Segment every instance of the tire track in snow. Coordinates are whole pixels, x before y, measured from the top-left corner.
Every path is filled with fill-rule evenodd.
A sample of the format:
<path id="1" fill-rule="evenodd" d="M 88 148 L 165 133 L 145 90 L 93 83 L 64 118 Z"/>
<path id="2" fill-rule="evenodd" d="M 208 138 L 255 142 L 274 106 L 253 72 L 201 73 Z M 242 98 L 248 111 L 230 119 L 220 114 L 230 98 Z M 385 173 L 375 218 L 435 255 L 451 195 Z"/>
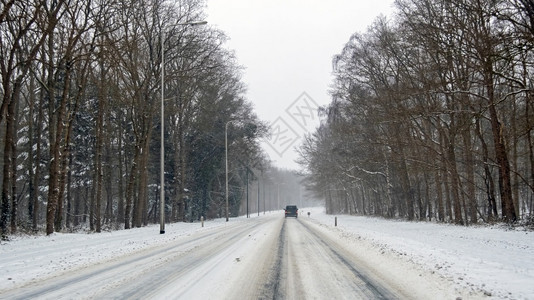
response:
<path id="1" fill-rule="evenodd" d="M 285 294 L 285 287 L 284 280 L 287 275 L 287 272 L 284 272 L 283 261 L 286 256 L 287 252 L 286 245 L 287 241 L 286 232 L 286 222 L 284 221 L 279 233 L 277 241 L 277 251 L 275 256 L 275 260 L 271 269 L 270 275 L 267 281 L 263 286 L 262 299 L 284 299 L 283 295 Z"/>
<path id="2" fill-rule="evenodd" d="M 269 280 L 263 287 L 264 291 L 262 299 L 305 299 L 310 298 L 321 299 L 325 298 L 348 299 L 397 299 L 401 298 L 392 291 L 388 285 L 384 285 L 379 281 L 375 280 L 370 271 L 359 265 L 352 255 L 326 236 L 306 225 L 306 221 L 300 220 L 289 220 L 285 219 L 279 233 L 276 260 L 273 265 Z"/>
<path id="3" fill-rule="evenodd" d="M 314 230 L 304 222 L 299 220 L 299 227 L 305 230 L 305 232 L 301 234 L 313 240 L 312 243 L 320 247 L 321 251 L 332 260 L 332 268 L 335 269 L 337 274 L 343 274 L 343 269 L 352 274 L 355 278 L 355 282 L 359 282 L 363 283 L 363 286 L 358 285 L 357 290 L 352 291 L 353 295 L 357 293 L 360 299 L 399 299 L 399 296 L 381 283 L 374 279 L 372 275 L 355 261 L 352 256 L 355 254 L 347 252 L 325 235 Z M 325 277 L 324 280 L 331 280 L 333 284 L 335 284 L 334 280 Z M 350 295 L 351 291 L 347 291 L 346 295 Z"/>

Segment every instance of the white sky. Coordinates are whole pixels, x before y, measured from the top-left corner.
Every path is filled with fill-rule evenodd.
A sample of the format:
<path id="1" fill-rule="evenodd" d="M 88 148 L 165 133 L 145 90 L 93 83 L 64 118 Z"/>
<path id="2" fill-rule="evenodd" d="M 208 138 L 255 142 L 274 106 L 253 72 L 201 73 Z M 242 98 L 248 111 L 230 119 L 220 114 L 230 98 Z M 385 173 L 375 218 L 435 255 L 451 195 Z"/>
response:
<path id="1" fill-rule="evenodd" d="M 238 63 L 245 68 L 243 79 L 248 88 L 248 98 L 254 105 L 255 111 L 260 119 L 270 124 L 273 129 L 273 136 L 263 142 L 263 146 L 276 166 L 291 169 L 299 169 L 294 161 L 297 157 L 294 148 L 300 144 L 305 133 L 311 131 L 319 124 L 315 112 L 310 109 L 330 103 L 328 90 L 331 83 L 332 57 L 340 52 L 353 33 L 365 31 L 380 14 L 390 16 L 394 0 L 310 0 L 306 1 L 292 0 L 207 0 L 208 24 L 224 31 L 230 39 L 225 47 L 235 51 Z"/>

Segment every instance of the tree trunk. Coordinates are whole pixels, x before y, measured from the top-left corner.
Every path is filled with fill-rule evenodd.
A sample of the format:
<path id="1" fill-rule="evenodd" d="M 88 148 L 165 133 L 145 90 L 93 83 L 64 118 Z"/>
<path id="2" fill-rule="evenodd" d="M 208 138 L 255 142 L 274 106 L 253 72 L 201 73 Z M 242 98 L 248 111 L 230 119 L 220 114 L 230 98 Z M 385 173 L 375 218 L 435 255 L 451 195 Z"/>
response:
<path id="1" fill-rule="evenodd" d="M 71 168 L 73 160 L 73 155 L 71 151 L 69 151 L 68 158 L 68 165 L 69 167 L 67 171 L 67 179 L 66 187 L 67 185 L 66 203 L 67 207 L 66 210 L 65 227 L 68 228 L 72 228 L 72 213 L 73 215 L 72 206 L 72 168 Z"/>
<path id="2" fill-rule="evenodd" d="M 507 222 L 515 222 L 517 218 L 515 211 L 512 195 L 510 164 L 509 163 L 505 142 L 505 138 L 502 125 L 499 120 L 495 104 L 493 82 L 493 70 L 490 59 L 486 63 L 486 85 L 489 102 L 489 111 L 495 151 L 496 159 L 499 169 L 499 184 L 500 190 L 503 220 Z"/>
<path id="3" fill-rule="evenodd" d="M 441 171 L 437 168 L 440 166 L 436 163 L 435 167 L 436 169 L 434 173 L 434 180 L 436 188 L 436 193 L 437 203 L 438 221 L 440 222 L 444 222 L 445 220 L 445 212 L 443 199 L 442 184 L 443 179 L 441 175 Z"/>
<path id="4" fill-rule="evenodd" d="M 393 197 L 392 185 L 390 171 L 390 164 L 388 154 L 387 147 L 382 147 L 382 151 L 384 159 L 386 171 L 385 169 L 386 194 L 387 204 L 387 214 L 388 218 L 394 218 L 396 213 Z"/>
<path id="5" fill-rule="evenodd" d="M 119 124 L 118 133 L 117 132 L 118 140 L 118 149 L 117 153 L 119 162 L 118 163 L 118 194 L 119 200 L 118 198 L 117 215 L 117 224 L 123 224 L 124 222 L 125 209 L 124 206 L 124 169 L 126 169 L 123 158 L 125 150 L 123 144 L 123 117 L 122 112 L 119 112 L 118 120 Z"/>
<path id="6" fill-rule="evenodd" d="M 400 172 L 400 178 L 402 190 L 403 198 L 406 208 L 407 216 L 408 220 L 414 220 L 414 214 L 415 210 L 414 203 L 414 197 L 411 186 L 408 171 L 403 147 L 399 145 L 400 158 L 399 156 Z"/>
<path id="7" fill-rule="evenodd" d="M 495 186 L 492 174 L 489 165 L 489 151 L 485 140 L 481 132 L 480 119 L 478 119 L 475 124 L 476 126 L 475 130 L 478 137 L 480 141 L 482 150 L 482 156 L 484 172 L 484 181 L 485 183 L 488 209 L 487 210 L 488 220 L 491 221 L 494 217 L 498 217 L 495 193 Z"/>
<path id="8" fill-rule="evenodd" d="M 183 126 L 183 122 L 180 118 L 179 130 L 178 134 L 179 142 L 179 147 L 178 151 L 179 159 L 179 186 L 177 196 L 178 194 L 178 221 L 185 221 L 185 196 L 184 196 L 186 185 L 185 187 L 186 173 L 185 148 Z"/>
<path id="9" fill-rule="evenodd" d="M 433 208 L 431 199 L 430 190 L 430 174 L 425 173 L 424 175 L 425 181 L 425 207 L 424 211 L 427 215 L 425 217 L 426 220 L 431 221 L 434 216 Z"/>
<path id="10" fill-rule="evenodd" d="M 14 162 L 12 152 L 14 148 L 15 116 L 15 107 L 18 100 L 16 97 L 12 97 L 7 109 L 7 114 L 5 120 L 6 123 L 5 140 L 3 158 L 3 172 L 1 196 L 2 200 L 2 214 L 0 218 L 2 236 L 8 235 L 8 221 L 10 217 L 10 209 L 16 200 L 12 199 L 12 185 L 15 185 L 15 182 L 12 182 L 13 178 L 12 173 Z M 13 93 L 16 94 L 17 87 L 15 87 Z M 18 87 L 18 84 L 14 85 Z"/>
<path id="11" fill-rule="evenodd" d="M 59 201 L 59 187 L 60 157 L 60 145 L 56 143 L 52 145 L 51 151 L 52 155 L 49 170 L 49 188 L 47 208 L 46 223 L 46 232 L 48 236 L 54 232 L 55 221 L 56 215 L 57 205 Z"/>
<path id="12" fill-rule="evenodd" d="M 86 84 L 78 84 L 79 88 L 74 99 L 74 104 L 69 113 L 65 113 L 64 119 L 67 127 L 65 129 L 66 134 L 65 134 L 61 159 L 62 160 L 61 167 L 60 181 L 59 183 L 60 191 L 59 198 L 62 204 L 58 206 L 58 217 L 56 220 L 56 228 L 61 229 L 63 218 L 63 200 L 66 188 L 67 190 L 67 206 L 70 206 L 70 197 L 71 187 L 69 183 L 68 185 L 69 179 L 66 177 L 70 176 L 72 160 L 71 147 L 71 139 L 74 126 L 74 120 L 80 98 L 82 91 L 82 87 Z M 70 85 L 66 85 L 67 89 Z"/>
<path id="13" fill-rule="evenodd" d="M 518 161 L 519 159 L 518 154 L 519 134 L 517 127 L 516 116 L 518 116 L 517 107 L 517 99 L 514 97 L 511 102 L 511 107 L 512 117 L 510 121 L 511 125 L 512 147 L 512 165 L 514 172 L 513 171 L 512 195 L 515 211 L 516 217 L 521 218 L 520 210 L 521 204 L 519 194 L 519 185 L 520 187 L 519 178 Z"/>
<path id="14" fill-rule="evenodd" d="M 12 120 L 13 120 L 12 133 L 13 142 L 11 144 L 11 179 L 11 197 L 12 201 L 11 210 L 11 233 L 15 233 L 17 231 L 18 207 L 18 203 L 19 197 L 17 194 L 17 149 L 16 145 L 17 135 L 18 113 L 19 101 L 17 97 L 14 103 L 14 108 Z M 9 107 L 7 111 L 11 110 Z"/>
<path id="15" fill-rule="evenodd" d="M 28 149 L 27 147 L 28 155 L 27 165 L 28 173 L 28 221 L 31 222 L 33 218 L 34 210 L 34 204 L 33 200 L 36 192 L 35 184 L 34 171 L 35 166 L 34 155 L 33 147 L 35 142 L 33 133 L 34 129 L 34 118 L 36 102 L 35 91 L 35 77 L 31 75 L 29 85 L 29 111 L 28 116 Z M 41 127 L 39 123 L 37 127 Z"/>
<path id="16" fill-rule="evenodd" d="M 140 170 L 139 183 L 139 204 L 137 208 L 137 213 L 138 217 L 137 220 L 136 227 L 140 227 L 147 224 L 148 198 L 148 170 L 149 144 L 151 133 L 150 135 L 151 129 L 145 133 L 146 138 L 143 142 L 143 148 L 140 159 L 140 165 L 139 172 Z M 147 124 L 151 122 L 146 120 Z"/>
<path id="17" fill-rule="evenodd" d="M 139 153 L 139 145 L 135 145 L 134 156 L 132 163 L 131 170 L 129 176 L 126 192 L 126 203 L 124 215 L 124 219 L 125 229 L 130 229 L 130 216 L 132 211 L 133 201 L 134 196 L 135 180 L 138 174 L 137 168 Z"/>
<path id="18" fill-rule="evenodd" d="M 54 76 L 54 64 L 55 58 L 54 39 L 55 33 L 51 32 L 48 39 L 48 57 L 47 88 L 48 96 L 49 146 L 49 155 L 50 159 L 49 166 L 49 185 L 46 218 L 46 234 L 49 235 L 54 232 L 54 223 L 56 210 L 57 196 L 58 191 L 56 187 L 58 165 L 59 149 L 55 140 L 56 136 L 56 125 L 57 121 L 54 119 L 57 117 L 55 112 L 56 108 L 56 98 Z"/>
<path id="19" fill-rule="evenodd" d="M 73 216 L 72 225 L 73 227 L 77 227 L 79 225 L 80 219 L 80 205 L 83 198 L 82 195 L 82 190 L 81 188 L 77 188 L 74 193 L 74 197 L 75 201 L 73 203 Z"/>
<path id="20" fill-rule="evenodd" d="M 103 169 L 102 162 L 103 140 L 103 125 L 105 106 L 105 100 L 106 94 L 104 89 L 105 85 L 105 80 L 104 68 L 102 63 L 102 59 L 100 56 L 100 66 L 101 70 L 100 75 L 100 85 L 98 89 L 98 107 L 95 128 L 95 157 L 94 161 L 95 183 L 95 231 L 100 234 L 101 230 L 101 226 L 102 222 L 101 217 L 102 195 L 103 185 Z"/>
<path id="21" fill-rule="evenodd" d="M 45 93 L 41 90 L 39 99 L 38 112 L 36 139 L 36 145 L 35 172 L 33 181 L 34 183 L 34 191 L 30 198 L 30 200 L 33 204 L 32 226 L 33 230 L 37 230 L 40 209 L 39 196 L 39 188 L 41 172 L 41 154 L 42 126 L 44 118 L 44 111 Z M 43 69 L 43 74 L 45 72 Z"/>
<path id="22" fill-rule="evenodd" d="M 478 207 L 476 199 L 475 186 L 475 179 L 474 162 L 472 144 L 472 139 L 470 130 L 464 130 L 462 135 L 464 143 L 465 148 L 464 155 L 465 153 L 466 177 L 465 183 L 467 186 L 467 204 L 469 212 L 469 216 L 472 223 L 477 223 L 477 215 Z"/>
<path id="23" fill-rule="evenodd" d="M 527 144 L 529 156 L 529 162 L 531 181 L 530 185 L 531 187 L 531 192 L 534 192 L 534 147 L 532 139 L 532 125 L 530 122 L 530 114 L 529 114 L 531 103 L 530 98 L 531 100 L 530 94 L 528 94 L 526 102 L 525 117 L 527 124 L 528 131 L 526 133 L 528 143 Z M 529 211 L 531 217 L 534 213 L 532 205 L 534 202 L 531 196 L 530 199 L 530 203 L 531 203 Z"/>
<path id="24" fill-rule="evenodd" d="M 106 142 L 105 147 L 104 153 L 105 155 L 104 180 L 103 180 L 105 188 L 106 194 L 106 205 L 104 219 L 104 223 L 110 224 L 114 222 L 113 205 L 113 182 L 116 182 L 113 180 L 114 176 L 113 167 L 114 167 L 111 156 L 112 150 L 111 142 L 108 136 L 109 131 L 109 127 L 110 122 L 106 122 L 104 138 Z"/>
<path id="25" fill-rule="evenodd" d="M 68 156 L 70 137 L 72 128 L 72 124 L 67 116 L 67 106 L 70 96 L 70 90 L 71 82 L 70 78 L 71 72 L 71 68 L 65 68 L 64 77 L 64 85 L 58 109 L 52 114 L 56 116 L 49 119 L 54 121 L 55 131 L 53 138 L 53 144 L 51 141 L 51 159 L 49 171 L 49 193 L 47 209 L 47 234 L 51 234 L 54 229 L 48 226 L 55 226 L 56 231 L 61 230 L 62 223 L 63 203 L 62 204 L 65 178 L 68 161 Z M 70 61 L 69 56 L 65 60 Z"/>
<path id="26" fill-rule="evenodd" d="M 456 161 L 455 149 L 453 143 L 454 137 L 451 137 L 449 141 L 448 150 L 448 160 L 451 182 L 451 187 L 453 205 L 454 219 L 455 224 L 463 225 L 463 220 L 462 216 L 461 203 L 459 191 L 460 186 L 459 185 L 459 175 L 457 170 Z"/>

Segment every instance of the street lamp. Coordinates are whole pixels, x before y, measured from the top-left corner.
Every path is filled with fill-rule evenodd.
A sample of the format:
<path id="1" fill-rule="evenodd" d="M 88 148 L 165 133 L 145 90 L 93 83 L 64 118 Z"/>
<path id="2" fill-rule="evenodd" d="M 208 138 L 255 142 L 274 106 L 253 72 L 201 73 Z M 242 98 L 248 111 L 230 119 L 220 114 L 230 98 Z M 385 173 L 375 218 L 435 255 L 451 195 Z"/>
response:
<path id="1" fill-rule="evenodd" d="M 160 234 L 165 234 L 165 203 L 164 180 L 164 73 L 165 75 L 164 68 L 164 32 L 162 29 L 161 36 L 161 127 L 160 138 L 161 142 L 160 147 L 160 208 Z M 184 26 L 192 26 L 203 25 L 207 24 L 207 21 L 197 21 L 195 22 L 188 22 L 179 24 L 177 25 Z"/>
<path id="2" fill-rule="evenodd" d="M 229 220 L 229 210 L 228 193 L 229 195 L 228 188 L 228 140 L 227 136 L 228 128 L 228 124 L 238 120 L 230 120 L 225 123 L 225 176 L 226 174 L 225 183 L 225 187 L 226 191 L 225 195 L 226 199 L 226 222 L 230 221 Z M 248 175 L 249 169 L 247 165 L 247 168 L 247 200 L 247 218 L 249 217 L 248 204 Z M 248 129 L 252 128 L 256 129 L 256 125 L 252 123 L 247 123 Z"/>
<path id="3" fill-rule="evenodd" d="M 228 137 L 227 139 L 228 124 L 234 121 L 235 120 L 231 120 L 225 123 L 225 188 L 226 194 L 225 192 L 226 208 L 226 222 L 230 221 L 229 220 L 229 214 L 228 189 Z"/>

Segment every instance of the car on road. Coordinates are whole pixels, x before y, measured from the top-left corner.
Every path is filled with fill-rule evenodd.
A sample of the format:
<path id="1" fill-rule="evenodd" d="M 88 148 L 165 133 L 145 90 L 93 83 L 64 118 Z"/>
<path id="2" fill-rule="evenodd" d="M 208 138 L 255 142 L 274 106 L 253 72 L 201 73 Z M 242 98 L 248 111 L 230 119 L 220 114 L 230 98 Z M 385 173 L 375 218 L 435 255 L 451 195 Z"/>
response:
<path id="1" fill-rule="evenodd" d="M 293 217 L 298 218 L 298 209 L 296 205 L 287 205 L 285 209 L 285 217 Z"/>

